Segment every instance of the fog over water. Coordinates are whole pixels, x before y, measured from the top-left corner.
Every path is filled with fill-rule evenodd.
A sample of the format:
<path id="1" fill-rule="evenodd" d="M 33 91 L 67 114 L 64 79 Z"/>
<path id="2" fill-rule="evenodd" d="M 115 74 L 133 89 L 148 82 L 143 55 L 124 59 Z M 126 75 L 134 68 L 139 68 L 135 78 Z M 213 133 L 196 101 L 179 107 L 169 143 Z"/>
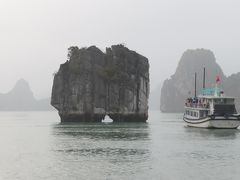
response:
<path id="1" fill-rule="evenodd" d="M 74 45 L 81 47 L 96 45 L 104 51 L 105 47 L 111 46 L 113 44 L 123 43 L 129 48 L 149 58 L 150 62 L 151 84 L 151 88 L 155 88 L 165 79 L 174 73 L 178 62 L 183 52 L 187 49 L 204 48 L 211 49 L 214 53 L 218 62 L 227 75 L 240 71 L 240 53 L 239 49 L 240 45 L 240 28 L 239 24 L 240 20 L 240 2 L 235 0 L 130 0 L 90 0 L 86 1 L 80 0 L 8 0 L 0 0 L 0 47 L 1 51 L 0 56 L 0 92 L 4 93 L 10 90 L 18 79 L 23 78 L 27 80 L 30 84 L 36 97 L 40 98 L 50 96 L 53 77 L 52 74 L 58 70 L 60 64 L 66 61 L 67 57 L 67 47 Z"/>

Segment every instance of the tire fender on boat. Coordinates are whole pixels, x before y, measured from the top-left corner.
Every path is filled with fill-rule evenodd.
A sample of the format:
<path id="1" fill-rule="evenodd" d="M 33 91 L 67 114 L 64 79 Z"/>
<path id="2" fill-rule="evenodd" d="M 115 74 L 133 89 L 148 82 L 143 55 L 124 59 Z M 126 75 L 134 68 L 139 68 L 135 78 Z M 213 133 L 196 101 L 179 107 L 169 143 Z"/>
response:
<path id="1" fill-rule="evenodd" d="M 228 119 L 228 114 L 225 114 L 224 117 L 226 119 Z"/>
<path id="2" fill-rule="evenodd" d="M 211 120 L 212 119 L 215 119 L 215 116 L 214 115 L 210 115 Z"/>

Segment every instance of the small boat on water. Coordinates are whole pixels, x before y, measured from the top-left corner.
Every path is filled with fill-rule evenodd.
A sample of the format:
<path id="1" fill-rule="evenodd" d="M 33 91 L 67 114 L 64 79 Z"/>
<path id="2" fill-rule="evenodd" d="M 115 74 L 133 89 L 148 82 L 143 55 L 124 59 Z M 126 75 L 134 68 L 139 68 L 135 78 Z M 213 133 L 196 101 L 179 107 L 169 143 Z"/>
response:
<path id="1" fill-rule="evenodd" d="M 220 81 L 220 77 L 217 76 L 216 81 L 216 86 L 213 88 L 205 88 L 205 70 L 204 68 L 203 88 L 200 96 L 196 96 L 196 72 L 195 75 L 195 96 L 192 98 L 188 98 L 185 103 L 185 112 L 183 118 L 187 125 L 192 127 L 207 128 L 212 128 L 233 129 L 237 129 L 240 124 L 240 114 L 237 113 L 235 106 L 235 98 L 225 96 L 223 91 L 218 87 Z"/>

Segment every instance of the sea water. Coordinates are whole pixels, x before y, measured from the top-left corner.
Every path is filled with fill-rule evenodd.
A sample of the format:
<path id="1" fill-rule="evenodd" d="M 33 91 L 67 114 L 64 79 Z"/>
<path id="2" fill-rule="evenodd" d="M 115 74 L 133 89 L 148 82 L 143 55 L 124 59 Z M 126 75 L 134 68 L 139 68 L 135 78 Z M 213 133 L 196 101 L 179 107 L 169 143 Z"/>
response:
<path id="1" fill-rule="evenodd" d="M 186 127 L 182 119 L 182 114 L 163 114 L 158 111 L 149 111 L 149 119 L 147 123 L 73 123 L 61 124 L 57 112 L 52 112 L 0 112 L 0 179 L 7 180 L 22 179 L 20 180 L 51 179 L 61 180 L 82 179 L 138 179 L 183 180 L 198 180 L 215 179 L 222 180 L 233 179 L 240 180 L 240 130 L 215 130 L 191 128 Z"/>

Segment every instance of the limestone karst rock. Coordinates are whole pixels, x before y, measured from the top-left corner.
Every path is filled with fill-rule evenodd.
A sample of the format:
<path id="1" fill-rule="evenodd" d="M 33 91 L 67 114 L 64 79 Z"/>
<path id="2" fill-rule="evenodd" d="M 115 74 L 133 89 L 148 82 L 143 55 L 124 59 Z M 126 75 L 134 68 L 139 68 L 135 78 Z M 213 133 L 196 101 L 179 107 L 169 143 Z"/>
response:
<path id="1" fill-rule="evenodd" d="M 59 71 L 55 74 L 52 91 L 51 104 L 58 110 L 62 122 L 70 122 L 74 121 L 79 122 L 100 122 L 104 119 L 105 115 L 109 115 L 113 120 L 115 122 L 145 122 L 148 117 L 149 78 L 149 68 L 148 59 L 137 53 L 128 49 L 122 45 L 115 45 L 110 48 L 106 48 L 106 54 L 94 46 L 87 48 L 70 47 L 68 56 L 69 60 L 60 66 Z"/>
<path id="2" fill-rule="evenodd" d="M 226 79 L 224 83 L 223 81 L 223 89 L 225 90 L 225 94 L 229 96 L 235 97 L 236 99 L 235 98 L 236 104 L 236 108 L 239 114 L 240 112 L 240 71 L 239 73 L 233 74 Z"/>
<path id="3" fill-rule="evenodd" d="M 54 110 L 53 108 L 50 104 L 50 100 L 49 98 L 37 100 L 34 96 L 29 84 L 26 80 L 23 79 L 19 79 L 13 88 L 13 89 L 8 92 L 4 94 L 0 93 L 0 111 L 45 111 Z"/>
<path id="4" fill-rule="evenodd" d="M 214 84 L 216 75 L 220 75 L 222 83 L 226 80 L 226 76 L 224 75 L 222 70 L 218 64 L 217 64 L 216 60 L 212 51 L 204 49 L 197 49 L 195 50 L 188 50 L 184 52 L 181 58 L 177 68 L 175 74 L 171 76 L 171 78 L 164 81 L 161 92 L 161 97 L 160 108 L 162 112 L 183 112 L 185 99 L 190 96 L 190 97 L 194 95 L 194 75 L 197 71 L 197 94 L 199 94 L 203 86 L 203 70 L 206 66 L 206 87 L 212 87 Z"/>

